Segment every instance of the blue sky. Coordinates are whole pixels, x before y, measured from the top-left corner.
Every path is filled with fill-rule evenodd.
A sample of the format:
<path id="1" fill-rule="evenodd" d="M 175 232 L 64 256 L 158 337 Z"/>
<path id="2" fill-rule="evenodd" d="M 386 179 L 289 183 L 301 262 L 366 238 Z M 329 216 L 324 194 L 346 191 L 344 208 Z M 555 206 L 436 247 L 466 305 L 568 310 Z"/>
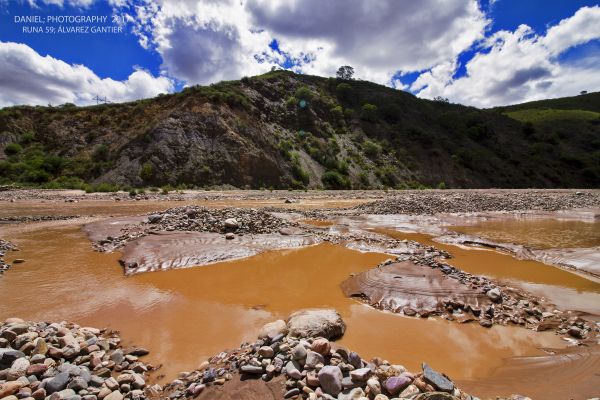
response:
<path id="1" fill-rule="evenodd" d="M 600 90 L 600 43 L 600 9 L 597 2 L 572 0 L 499 0 L 491 1 L 459 0 L 441 5 L 439 0 L 373 0 L 332 0 L 326 4 L 317 0 L 255 0 L 212 2 L 201 0 L 164 0 L 157 2 L 145 0 L 0 0 L 0 106 L 25 103 L 34 104 L 69 102 L 89 104 L 96 93 L 121 101 L 180 90 L 184 85 L 203 84 L 265 72 L 273 66 L 316 75 L 331 76 L 338 65 L 349 64 L 355 67 L 358 77 L 406 90 L 423 97 L 444 96 L 456 102 L 486 107 L 541 98 L 575 94 L 579 90 Z M 14 16 L 57 15 L 110 16 L 126 15 L 131 19 L 122 33 L 23 33 L 23 23 L 15 23 Z"/>

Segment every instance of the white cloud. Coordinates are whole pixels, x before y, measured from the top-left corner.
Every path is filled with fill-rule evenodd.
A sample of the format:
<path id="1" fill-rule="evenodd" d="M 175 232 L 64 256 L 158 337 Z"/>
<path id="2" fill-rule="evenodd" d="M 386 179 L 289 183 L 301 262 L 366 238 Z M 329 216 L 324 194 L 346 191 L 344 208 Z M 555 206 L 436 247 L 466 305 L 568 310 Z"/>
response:
<path id="1" fill-rule="evenodd" d="M 54 5 L 59 7 L 63 7 L 67 5 L 74 7 L 82 8 L 86 8 L 92 5 L 96 0 L 28 0 L 29 5 L 33 7 L 39 7 L 43 5 Z"/>
<path id="2" fill-rule="evenodd" d="M 488 21 L 475 0 L 452 1 L 436 0 L 375 0 L 367 2 L 359 0 L 291 0 L 245 0 L 163 0 L 158 2 L 145 2 L 141 5 L 130 1 L 127 7 L 135 24 L 135 30 L 143 47 L 154 47 L 163 58 L 163 67 L 168 74 L 191 83 L 206 83 L 265 72 L 272 66 L 284 62 L 284 56 L 269 48 L 269 43 L 277 38 L 281 50 L 296 63 L 294 71 L 331 77 L 340 65 L 349 64 L 355 66 L 357 77 L 391 85 L 391 78 L 398 70 L 411 71 L 425 69 L 439 62 L 455 57 L 483 37 Z"/>
<path id="3" fill-rule="evenodd" d="M 110 101 L 119 102 L 155 96 L 160 93 L 171 91 L 173 87 L 172 81 L 165 77 L 154 77 L 149 72 L 139 69 L 135 71 L 125 81 L 117 81 L 109 78 L 101 79 L 87 67 L 80 65 L 71 65 L 50 56 L 42 56 L 27 45 L 9 42 L 0 42 L 0 107 L 18 104 L 39 104 L 44 105 L 51 103 L 56 105 L 68 102 L 79 104 L 91 104 L 94 96 L 107 97 Z"/>
<path id="4" fill-rule="evenodd" d="M 282 49 L 299 58 L 305 53 L 314 55 L 315 60 L 301 67 L 303 72 L 332 76 L 339 65 L 349 64 L 354 66 L 358 77 L 390 85 L 391 77 L 398 71 L 418 71 L 455 57 L 483 37 L 488 21 L 475 0 L 456 1 L 428 0 L 417 1 L 407 0 L 375 0 L 367 2 L 359 0 L 297 0 L 293 1 L 275 0 L 249 0 L 246 4 L 255 25 L 268 31 L 279 40 Z"/>
<path id="5" fill-rule="evenodd" d="M 578 62 L 570 62 L 560 61 L 558 56 L 567 50 L 595 39 L 600 39 L 600 6 L 581 8 L 571 17 L 548 29 L 545 36 L 537 35 L 529 26 L 521 25 L 514 32 L 504 31 L 496 32 L 487 39 L 482 48 L 466 65 L 467 76 L 456 79 L 452 79 L 458 63 L 447 62 L 438 64 L 429 71 L 421 74 L 411 87 L 412 91 L 419 91 L 420 96 L 430 98 L 437 96 L 447 97 L 452 101 L 472 105 L 485 107 L 508 104 L 545 98 L 574 95 L 583 90 L 600 90 L 600 75 L 597 70 L 600 63 L 600 55 L 596 54 Z"/>

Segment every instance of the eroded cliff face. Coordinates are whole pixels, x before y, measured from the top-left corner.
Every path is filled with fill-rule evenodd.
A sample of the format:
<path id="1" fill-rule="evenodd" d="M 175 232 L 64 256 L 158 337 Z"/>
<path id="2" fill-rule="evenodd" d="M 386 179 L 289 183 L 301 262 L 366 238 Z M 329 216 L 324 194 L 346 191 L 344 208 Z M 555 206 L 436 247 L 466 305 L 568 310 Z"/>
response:
<path id="1" fill-rule="evenodd" d="M 14 107 L 0 110 L 0 183 L 48 184 L 69 182 L 106 183 L 128 186 L 192 185 L 201 187 L 228 185 L 244 188 L 357 188 L 438 186 L 461 187 L 591 187 L 600 184 L 600 172 L 596 160 L 600 125 L 592 121 L 569 122 L 563 126 L 570 132 L 567 138 L 559 123 L 532 128 L 502 114 L 500 110 L 487 110 L 419 99 L 407 93 L 362 81 L 342 81 L 277 71 L 266 75 L 202 87 L 187 88 L 181 93 L 128 103 L 81 107 L 69 105 L 54 107 Z"/>

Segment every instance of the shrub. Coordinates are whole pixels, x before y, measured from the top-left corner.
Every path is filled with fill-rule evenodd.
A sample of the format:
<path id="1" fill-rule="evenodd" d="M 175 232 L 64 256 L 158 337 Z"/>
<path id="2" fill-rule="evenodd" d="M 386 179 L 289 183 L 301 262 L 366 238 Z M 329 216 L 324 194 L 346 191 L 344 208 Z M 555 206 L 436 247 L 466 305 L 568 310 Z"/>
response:
<path id="1" fill-rule="evenodd" d="M 22 146 L 17 143 L 9 143 L 5 148 L 4 151 L 7 156 L 16 155 L 22 152 Z"/>
<path id="2" fill-rule="evenodd" d="M 32 132 L 25 132 L 20 138 L 20 140 L 19 140 L 22 145 L 26 145 L 31 143 L 34 142 L 35 138 L 35 134 Z"/>
<path id="3" fill-rule="evenodd" d="M 377 120 L 377 106 L 376 106 L 372 104 L 366 103 L 362 106 L 361 115 L 361 119 L 362 119 L 369 122 L 376 122 Z"/>
<path id="4" fill-rule="evenodd" d="M 339 172 L 332 170 L 327 170 L 323 175 L 321 180 L 326 189 L 350 189 L 350 182 L 348 178 L 343 176 Z"/>
<path id="5" fill-rule="evenodd" d="M 145 181 L 150 181 L 153 177 L 154 176 L 153 165 L 149 162 L 145 162 L 142 166 L 140 173 L 140 178 Z"/>
<path id="6" fill-rule="evenodd" d="M 374 158 L 379 156 L 382 150 L 381 145 L 375 142 L 370 140 L 366 140 L 362 145 L 364 153 L 370 158 Z"/>
<path id="7" fill-rule="evenodd" d="M 353 89 L 351 85 L 347 83 L 341 83 L 337 85 L 336 90 L 336 96 L 341 100 L 348 103 L 352 101 L 353 93 Z"/>
<path id="8" fill-rule="evenodd" d="M 104 144 L 99 144 L 101 145 L 96 146 L 92 154 L 92 160 L 96 162 L 98 162 L 107 161 L 109 157 L 109 150 L 108 146 Z"/>
<path id="9" fill-rule="evenodd" d="M 306 86 L 300 86 L 295 92 L 295 98 L 302 100 L 308 101 L 312 99 L 313 97 L 313 92 Z"/>

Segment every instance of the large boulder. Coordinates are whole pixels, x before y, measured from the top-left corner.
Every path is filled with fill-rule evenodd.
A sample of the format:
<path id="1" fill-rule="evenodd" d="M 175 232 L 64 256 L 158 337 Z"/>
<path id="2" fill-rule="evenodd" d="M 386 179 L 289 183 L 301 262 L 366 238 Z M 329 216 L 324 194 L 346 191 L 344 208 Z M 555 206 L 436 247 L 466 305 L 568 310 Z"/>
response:
<path id="1" fill-rule="evenodd" d="M 329 339 L 334 339 L 343 336 L 346 328 L 345 324 L 340 315 L 335 309 L 306 309 L 295 312 L 289 316 L 287 323 L 288 330 L 290 336 L 301 338 L 302 337 L 323 337 Z"/>

